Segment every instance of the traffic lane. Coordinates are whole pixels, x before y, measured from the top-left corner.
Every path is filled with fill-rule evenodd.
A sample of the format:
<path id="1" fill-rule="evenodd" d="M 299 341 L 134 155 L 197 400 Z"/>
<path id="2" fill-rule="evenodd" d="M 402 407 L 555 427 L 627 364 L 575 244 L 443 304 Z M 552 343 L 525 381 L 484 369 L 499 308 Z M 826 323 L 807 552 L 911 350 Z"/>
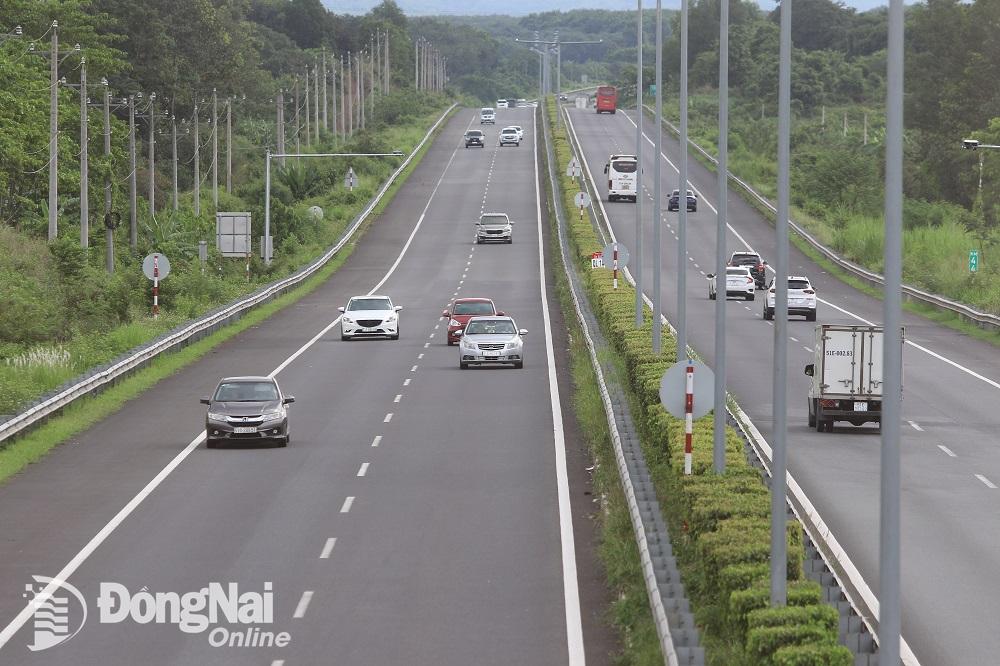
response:
<path id="1" fill-rule="evenodd" d="M 299 307 L 288 309 L 213 350 L 198 363 L 159 383 L 156 389 L 130 402 L 125 409 L 73 438 L 72 443 L 57 449 L 0 488 L 0 520 L 14 527 L 0 546 L 2 578 L 16 584 L 16 591 L 7 586 L 0 595 L 0 611 L 11 618 L 22 608 L 21 583 L 35 573 L 54 574 L 179 451 L 179 441 L 195 436 L 205 413 L 196 398 L 211 391 L 219 377 L 233 374 L 266 373 L 335 316 L 335 306 L 344 303 L 351 294 L 370 288 L 373 275 L 389 266 L 401 250 L 398 238 L 412 230 L 412 219 L 407 211 L 417 206 L 423 195 L 409 182 L 400 189 L 395 200 L 371 227 L 339 273 L 301 301 Z M 438 155 L 452 152 L 435 144 L 430 147 L 429 160 L 417 167 L 414 176 L 432 168 L 440 174 L 440 165 L 431 166 Z M 444 135 L 460 136 L 464 128 L 453 120 L 444 127 Z M 289 317 L 296 317 L 298 324 L 289 325 Z"/>

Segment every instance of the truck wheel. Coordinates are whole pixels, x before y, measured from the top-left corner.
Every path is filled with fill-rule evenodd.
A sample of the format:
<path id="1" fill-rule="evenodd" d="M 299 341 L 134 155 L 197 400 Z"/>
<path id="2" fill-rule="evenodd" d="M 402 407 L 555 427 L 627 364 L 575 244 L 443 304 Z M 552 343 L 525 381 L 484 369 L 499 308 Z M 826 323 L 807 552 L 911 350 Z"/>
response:
<path id="1" fill-rule="evenodd" d="M 748 295 L 747 293 L 745 300 L 750 301 L 754 301 L 755 299 L 755 294 L 753 293 L 749 293 Z"/>
<path id="2" fill-rule="evenodd" d="M 716 300 L 716 294 L 711 292 L 709 294 L 709 299 L 712 300 Z"/>
<path id="3" fill-rule="evenodd" d="M 766 307 L 764 309 L 763 315 L 763 319 L 766 320 L 772 320 L 774 315 L 773 316 L 773 311 Z"/>
<path id="4" fill-rule="evenodd" d="M 815 400 L 811 400 L 807 402 L 809 407 L 808 412 L 808 427 L 813 428 L 816 424 L 815 411 L 814 413 L 815 405 Z"/>
<path id="5" fill-rule="evenodd" d="M 806 315 L 806 320 L 808 321 L 815 322 L 817 316 L 815 311 L 812 311 Z"/>
<path id="6" fill-rule="evenodd" d="M 824 432 L 824 421 L 822 417 L 822 411 L 817 402 L 813 417 L 814 424 L 817 432 Z"/>

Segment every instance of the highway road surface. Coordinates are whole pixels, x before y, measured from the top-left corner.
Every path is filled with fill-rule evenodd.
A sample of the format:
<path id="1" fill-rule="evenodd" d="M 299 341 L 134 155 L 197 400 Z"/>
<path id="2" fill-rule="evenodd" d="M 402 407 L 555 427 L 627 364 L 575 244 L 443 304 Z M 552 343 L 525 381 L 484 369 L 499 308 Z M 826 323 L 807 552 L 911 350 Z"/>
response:
<path id="1" fill-rule="evenodd" d="M 454 116 L 388 209 L 364 236 L 345 265 L 317 291 L 223 345 L 63 446 L 0 488 L 0 571 L 1 663 L 58 665 L 167 664 L 379 665 L 564 664 L 602 663 L 611 647 L 598 626 L 607 601 L 595 565 L 580 438 L 565 438 L 566 377 L 557 378 L 556 360 L 566 349 L 542 263 L 543 224 L 537 182 L 533 109 L 502 110 L 485 149 L 464 149 L 461 134 L 479 120 L 471 109 Z M 205 449 L 203 440 L 204 407 L 197 402 L 224 375 L 272 374 L 297 401 L 291 407 L 290 447 Z M 439 315 L 455 296 L 489 296 L 527 330 L 524 369 L 458 369 L 458 348 L 445 345 L 446 322 Z M 401 306 L 400 340 L 340 341 L 336 309 L 354 294 L 385 293 Z M 49 633 L 63 639 L 80 624 L 80 603 L 62 589 L 68 621 L 56 630 L 26 613 L 25 586 L 36 576 L 59 576 L 61 571 L 89 606 L 87 620 L 74 636 L 38 651 Z M 473 224 L 483 210 L 506 211 L 516 222 L 513 245 L 474 245 Z M 242 616 L 204 620 L 206 596 L 196 593 L 214 583 L 243 595 Z M 521 146 L 496 147 L 497 129 L 507 122 L 525 126 Z"/>
<path id="2" fill-rule="evenodd" d="M 902 516 L 903 636 L 924 666 L 972 666 L 998 663 L 1000 642 L 996 625 L 1000 609 L 1000 488 L 1000 449 L 997 445 L 996 427 L 1000 393 L 1000 356 L 996 348 L 919 317 L 904 313 L 905 332 L 902 455 Z M 839 423 L 831 435 L 807 428 L 807 379 L 801 371 L 812 359 L 812 324 L 794 316 L 788 327 L 789 389 L 788 466 L 874 591 L 878 593 L 879 437 L 873 426 L 858 428 Z M 767 439 L 772 433 L 772 389 L 773 323 L 762 319 L 763 291 L 754 302 L 727 301 L 728 388 Z M 714 302 L 708 300 L 706 273 L 715 273 L 717 177 L 691 158 L 689 162 L 690 182 L 699 195 L 698 213 L 688 213 L 687 305 L 689 342 L 711 366 L 714 352 Z M 570 116 L 618 240 L 634 251 L 635 207 L 630 203 L 607 203 L 603 167 L 610 153 L 635 153 L 636 128 L 629 114 L 599 115 L 590 110 L 570 109 Z M 818 292 L 818 323 L 845 324 L 880 323 L 883 304 L 829 275 L 792 246 L 789 273 L 808 275 Z M 676 168 L 679 144 L 664 131 L 663 202 L 664 229 L 662 250 L 664 314 L 676 325 L 677 212 L 666 213 L 666 196 L 679 186 Z M 752 247 L 766 259 L 775 256 L 774 228 L 730 190 L 727 253 Z M 645 242 L 644 291 L 652 295 L 652 205 L 654 154 L 650 133 L 644 149 Z"/>

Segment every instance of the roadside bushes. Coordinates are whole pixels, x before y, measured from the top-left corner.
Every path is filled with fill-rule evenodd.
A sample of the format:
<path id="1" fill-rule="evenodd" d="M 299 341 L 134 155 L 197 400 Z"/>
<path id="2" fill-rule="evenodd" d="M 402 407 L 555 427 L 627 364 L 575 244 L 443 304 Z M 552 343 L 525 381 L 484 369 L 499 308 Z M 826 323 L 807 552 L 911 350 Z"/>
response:
<path id="1" fill-rule="evenodd" d="M 803 536 L 800 524 L 793 519 L 786 524 L 788 607 L 770 609 L 769 605 L 770 495 L 757 470 L 749 464 L 741 437 L 729 427 L 726 433 L 727 474 L 718 476 L 712 472 L 713 421 L 710 415 L 695 421 L 693 443 L 693 476 L 683 476 L 683 421 L 668 414 L 659 403 L 659 382 L 665 370 L 677 361 L 675 340 L 665 336 L 662 353 L 653 354 L 649 310 L 643 328 L 634 328 L 635 290 L 621 280 L 614 290 L 610 270 L 591 270 L 589 257 L 603 246 L 589 220 L 570 213 L 568 223 L 572 252 L 584 274 L 583 282 L 602 329 L 621 362 L 632 399 L 632 410 L 641 431 L 643 447 L 662 509 L 669 522 L 674 547 L 708 650 L 719 649 L 716 659 L 727 659 L 736 654 L 741 663 L 768 666 L 846 666 L 854 660 L 849 650 L 838 644 L 839 615 L 835 609 L 821 604 L 819 585 L 803 579 Z M 563 131 L 554 129 L 554 103 L 546 105 L 555 145 L 558 171 L 569 162 L 571 152 Z M 580 188 L 572 178 L 559 176 L 563 210 L 576 211 L 571 198 Z"/>

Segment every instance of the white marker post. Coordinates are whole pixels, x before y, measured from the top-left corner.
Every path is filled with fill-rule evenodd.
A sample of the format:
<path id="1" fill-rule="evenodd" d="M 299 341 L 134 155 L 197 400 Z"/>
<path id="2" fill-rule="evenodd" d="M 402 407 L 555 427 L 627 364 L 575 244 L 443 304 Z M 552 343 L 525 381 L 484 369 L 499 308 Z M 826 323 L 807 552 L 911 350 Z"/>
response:
<path id="1" fill-rule="evenodd" d="M 686 371 L 685 417 L 685 442 L 684 471 L 685 475 L 692 475 L 692 451 L 694 380 L 694 368 L 693 361 L 689 359 Z"/>
<path id="2" fill-rule="evenodd" d="M 613 242 L 613 289 L 617 290 L 618 286 L 618 244 Z"/>
<path id="3" fill-rule="evenodd" d="M 159 271 L 159 261 L 158 263 L 159 256 L 155 254 L 153 256 L 153 303 L 152 312 L 154 320 L 158 319 L 159 312 L 158 297 Z"/>
<path id="4" fill-rule="evenodd" d="M 142 264 L 142 270 L 147 279 L 151 280 L 153 284 L 153 299 L 152 314 L 154 319 L 158 319 L 159 311 L 158 295 L 159 289 L 159 281 L 167 277 L 170 272 L 170 263 L 166 256 L 160 253 L 152 253 L 145 257 Z"/>

